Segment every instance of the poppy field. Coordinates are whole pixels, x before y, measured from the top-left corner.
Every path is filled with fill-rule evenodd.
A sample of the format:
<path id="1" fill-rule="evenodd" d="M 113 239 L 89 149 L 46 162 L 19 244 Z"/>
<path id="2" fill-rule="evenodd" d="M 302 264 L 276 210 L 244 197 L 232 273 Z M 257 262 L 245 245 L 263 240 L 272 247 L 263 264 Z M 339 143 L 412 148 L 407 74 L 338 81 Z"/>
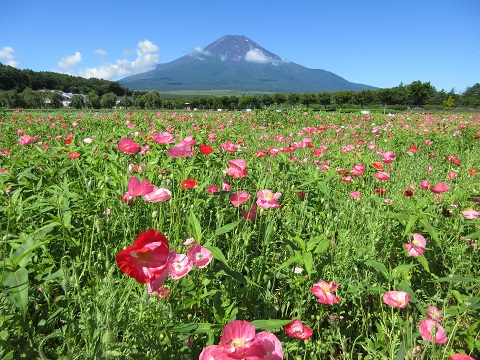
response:
<path id="1" fill-rule="evenodd" d="M 92 112 L 63 111 L 53 112 L 8 111 L 0 117 L 0 236 L 1 242 L 0 359 L 395 359 L 480 359 L 480 114 L 369 114 L 290 111 L 223 112 L 121 111 Z"/>

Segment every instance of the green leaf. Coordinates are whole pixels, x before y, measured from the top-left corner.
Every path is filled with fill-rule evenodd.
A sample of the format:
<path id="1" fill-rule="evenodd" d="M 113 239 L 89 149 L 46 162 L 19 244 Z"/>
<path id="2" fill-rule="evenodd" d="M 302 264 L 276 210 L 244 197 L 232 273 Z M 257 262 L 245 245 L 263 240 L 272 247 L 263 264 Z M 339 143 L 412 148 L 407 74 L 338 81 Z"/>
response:
<path id="1" fill-rule="evenodd" d="M 255 320 L 251 322 L 254 326 L 256 330 L 260 330 L 269 331 L 276 329 L 278 329 L 291 322 L 293 320 L 291 320 L 269 319 L 271 320 Z"/>
<path id="2" fill-rule="evenodd" d="M 407 236 L 410 232 L 411 229 L 417 220 L 417 216 L 412 214 L 413 215 L 410 215 L 409 219 L 405 228 L 405 230 L 403 234 L 403 237 Z"/>
<path id="3" fill-rule="evenodd" d="M 305 243 L 305 241 L 298 236 L 295 236 L 294 239 L 301 250 L 304 251 L 306 246 Z"/>
<path id="4" fill-rule="evenodd" d="M 7 298 L 14 306 L 18 307 L 25 318 L 28 303 L 28 272 L 26 268 L 21 267 L 16 271 L 5 276 L 3 283 L 6 288 L 7 294 Z"/>
<path id="5" fill-rule="evenodd" d="M 237 227 L 241 221 L 240 219 L 239 221 L 233 222 L 216 229 L 215 234 L 217 236 L 221 235 L 230 231 Z"/>
<path id="6" fill-rule="evenodd" d="M 396 267 L 391 271 L 393 275 L 398 274 L 402 274 L 413 268 L 417 266 L 417 264 L 401 264 Z"/>
<path id="7" fill-rule="evenodd" d="M 305 266 L 305 270 L 306 270 L 309 277 L 311 278 L 312 273 L 313 261 L 312 253 L 308 252 L 303 254 L 303 262 Z"/>
<path id="8" fill-rule="evenodd" d="M 405 340 L 403 340 L 402 344 L 401 344 L 399 349 L 395 358 L 395 360 L 404 360 L 406 355 L 406 349 Z"/>
<path id="9" fill-rule="evenodd" d="M 465 282 L 467 283 L 472 282 L 480 284 L 480 279 L 472 276 L 465 276 L 456 275 L 452 276 L 444 277 L 433 280 L 435 282 Z"/>
<path id="10" fill-rule="evenodd" d="M 202 237 L 202 232 L 199 220 L 198 219 L 192 209 L 190 212 L 190 225 L 191 225 L 194 237 L 196 239 L 197 243 L 201 243 Z"/>
<path id="11" fill-rule="evenodd" d="M 434 228 L 429 223 L 426 218 L 422 218 L 421 220 L 420 218 L 420 222 L 424 227 L 425 229 L 435 241 L 439 247 L 440 246 L 441 246 L 440 240 L 438 234 Z"/>
<path id="12" fill-rule="evenodd" d="M 480 232 L 477 232 L 469 234 L 465 236 L 464 237 L 464 238 L 469 239 L 474 239 L 479 237 L 480 236 Z"/>
<path id="13" fill-rule="evenodd" d="M 220 261 L 228 267 L 229 267 L 228 262 L 222 252 L 219 248 L 212 245 L 212 244 L 208 242 L 203 245 L 203 247 L 204 247 L 210 251 L 215 259 Z"/>
<path id="14" fill-rule="evenodd" d="M 277 271 L 279 271 L 285 268 L 290 266 L 291 264 L 301 262 L 302 260 L 302 255 L 300 254 L 296 254 L 298 255 L 293 256 L 288 259 L 278 267 Z"/>
<path id="15" fill-rule="evenodd" d="M 419 255 L 421 256 L 416 257 L 418 261 L 423 267 L 426 271 L 430 273 L 429 265 L 427 260 L 424 255 Z"/>
<path id="16" fill-rule="evenodd" d="M 379 272 L 384 275 L 384 276 L 388 281 L 389 276 L 388 275 L 388 271 L 386 267 L 381 263 L 377 261 L 373 260 L 368 260 L 364 262 L 366 265 L 371 267 L 373 268 Z"/>
<path id="17" fill-rule="evenodd" d="M 167 324 L 166 327 L 167 330 L 174 333 L 189 334 L 204 334 L 218 331 L 222 328 L 218 324 L 204 323 L 190 323 L 188 324 Z"/>
<path id="18" fill-rule="evenodd" d="M 318 243 L 314 251 L 315 254 L 319 254 L 325 251 L 330 247 L 332 243 L 331 240 L 330 240 L 326 238 L 322 238 Z M 307 243 L 307 247 L 308 249 L 308 245 Z"/>

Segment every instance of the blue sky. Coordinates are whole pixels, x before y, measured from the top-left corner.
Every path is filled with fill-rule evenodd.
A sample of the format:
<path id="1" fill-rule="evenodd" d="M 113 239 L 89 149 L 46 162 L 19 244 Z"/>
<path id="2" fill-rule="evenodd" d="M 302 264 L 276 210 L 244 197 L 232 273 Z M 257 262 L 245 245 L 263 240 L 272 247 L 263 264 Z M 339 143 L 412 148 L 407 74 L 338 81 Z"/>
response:
<path id="1" fill-rule="evenodd" d="M 95 0 L 72 1 L 44 0 L 3 0 L 2 5 L 2 23 L 0 29 L 0 62 L 24 69 L 39 71 L 54 71 L 88 77 L 93 76 L 113 80 L 117 80 L 131 74 L 152 69 L 156 63 L 167 63 L 206 45 L 225 35 L 244 35 L 268 50 L 286 59 L 309 68 L 328 70 L 353 82 L 388 88 L 418 80 L 431 83 L 436 89 L 460 92 L 480 81 L 480 0 L 413 0 L 399 1 L 377 0 L 325 1 L 284 1 L 258 0 L 230 1 L 212 0 L 198 1 L 184 0 L 180 2 L 153 0 L 126 1 Z"/>

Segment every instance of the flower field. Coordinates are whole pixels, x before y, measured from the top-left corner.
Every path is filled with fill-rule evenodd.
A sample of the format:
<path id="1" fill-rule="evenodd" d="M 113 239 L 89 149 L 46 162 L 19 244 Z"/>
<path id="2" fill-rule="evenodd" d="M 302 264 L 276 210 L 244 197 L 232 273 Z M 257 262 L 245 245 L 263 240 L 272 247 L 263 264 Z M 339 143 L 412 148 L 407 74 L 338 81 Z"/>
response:
<path id="1" fill-rule="evenodd" d="M 1 243 L 0 358 L 5 359 L 397 359 L 479 359 L 480 351 L 480 114 L 346 114 L 292 111 L 283 112 L 85 112 L 7 112 L 0 119 L 0 235 Z"/>

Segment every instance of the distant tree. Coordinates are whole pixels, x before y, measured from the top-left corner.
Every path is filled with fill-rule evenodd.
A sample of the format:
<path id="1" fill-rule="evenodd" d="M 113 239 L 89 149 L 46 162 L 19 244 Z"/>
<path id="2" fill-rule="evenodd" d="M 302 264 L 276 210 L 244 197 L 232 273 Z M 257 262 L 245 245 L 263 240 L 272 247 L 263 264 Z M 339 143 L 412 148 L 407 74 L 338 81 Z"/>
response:
<path id="1" fill-rule="evenodd" d="M 385 115 L 387 106 L 393 104 L 394 98 L 395 95 L 394 90 L 388 88 L 385 88 L 375 91 L 375 94 L 379 102 L 382 104 L 384 110 L 383 114 L 384 113 Z"/>
<path id="2" fill-rule="evenodd" d="M 284 105 L 287 101 L 287 97 L 285 94 L 281 93 L 275 93 L 273 96 L 275 105 L 279 106 Z"/>
<path id="3" fill-rule="evenodd" d="M 39 93 L 39 92 L 34 91 L 30 88 L 26 87 L 24 90 L 21 94 L 21 96 L 23 99 L 23 103 L 26 108 L 35 109 L 42 107 L 43 103 L 43 101 L 42 97 Z"/>
<path id="4" fill-rule="evenodd" d="M 368 90 L 363 90 L 355 92 L 353 98 L 356 104 L 360 105 L 360 107 L 362 107 L 372 103 L 374 99 L 374 93 L 372 90 L 366 89 Z"/>
<path id="5" fill-rule="evenodd" d="M 6 91 L 0 91 L 0 107 L 11 108 L 9 109 L 19 108 L 23 106 L 22 101 L 23 101 L 22 97 L 18 94 L 17 90 L 10 90 Z"/>
<path id="6" fill-rule="evenodd" d="M 84 98 L 82 95 L 77 94 L 73 95 L 70 101 L 71 108 L 72 107 L 76 109 L 80 109 L 85 107 L 85 103 Z"/>
<path id="7" fill-rule="evenodd" d="M 50 92 L 47 97 L 47 103 L 48 107 L 54 108 L 57 109 L 63 107 L 64 96 L 63 96 L 61 91 L 52 91 L 54 92 Z"/>
<path id="8" fill-rule="evenodd" d="M 449 96 L 448 99 L 444 100 L 443 103 L 443 107 L 445 110 L 449 110 L 453 108 L 455 104 L 455 101 L 453 97 L 451 96 Z"/>
<path id="9" fill-rule="evenodd" d="M 251 94 L 245 94 L 239 99 L 239 103 L 238 106 L 243 109 L 248 109 L 248 108 L 252 109 L 256 109 L 260 107 L 260 104 L 259 97 Z"/>
<path id="10" fill-rule="evenodd" d="M 90 91 L 87 95 L 86 102 L 86 106 L 89 108 L 96 109 L 100 109 L 101 107 L 101 99 L 97 92 L 95 91 Z"/>
<path id="11" fill-rule="evenodd" d="M 133 104 L 133 101 L 127 96 L 123 96 L 119 102 L 118 101 L 117 107 L 121 107 L 126 109 L 130 108 Z"/>
<path id="12" fill-rule="evenodd" d="M 287 94 L 287 101 L 292 107 L 298 105 L 300 102 L 300 94 L 296 93 L 291 93 Z"/>
<path id="13" fill-rule="evenodd" d="M 407 100 L 409 105 L 411 106 L 420 105 L 418 106 L 424 105 L 427 99 L 432 95 L 435 90 L 429 82 L 422 83 L 421 81 L 414 81 L 406 86 L 405 88 Z"/>
<path id="14" fill-rule="evenodd" d="M 350 103 L 353 99 L 353 91 L 343 90 L 342 90 L 332 94 L 333 99 L 336 104 L 339 105 L 339 111 L 341 112 L 343 105 Z"/>
<path id="15" fill-rule="evenodd" d="M 326 107 L 331 104 L 332 100 L 332 95 L 330 92 L 326 91 L 325 91 L 318 94 L 318 100 L 320 104 L 324 107 L 324 110 L 326 110 Z"/>
<path id="16" fill-rule="evenodd" d="M 472 86 L 467 88 L 463 93 L 461 97 L 463 107 L 464 106 L 469 107 L 473 107 L 480 106 L 480 83 L 477 83 Z"/>
<path id="17" fill-rule="evenodd" d="M 314 93 L 304 93 L 300 95 L 300 99 L 299 99 L 301 104 L 308 108 L 309 105 L 317 103 L 318 101 L 317 95 Z"/>
<path id="18" fill-rule="evenodd" d="M 117 95 L 113 93 L 107 93 L 103 95 L 102 95 L 100 103 L 102 108 L 113 108 L 116 104 Z"/>
<path id="19" fill-rule="evenodd" d="M 162 100 L 160 96 L 160 93 L 156 90 L 152 90 L 145 95 L 145 108 L 148 109 L 160 109 L 162 106 Z"/>

